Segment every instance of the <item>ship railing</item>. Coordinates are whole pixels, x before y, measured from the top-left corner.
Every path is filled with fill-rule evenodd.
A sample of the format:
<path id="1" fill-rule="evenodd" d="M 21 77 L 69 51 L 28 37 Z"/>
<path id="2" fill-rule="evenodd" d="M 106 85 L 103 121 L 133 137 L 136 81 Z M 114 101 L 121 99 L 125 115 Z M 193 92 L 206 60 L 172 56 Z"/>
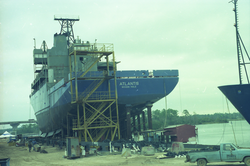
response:
<path id="1" fill-rule="evenodd" d="M 147 70 L 127 70 L 125 71 L 116 71 L 116 77 L 119 78 L 147 78 L 164 77 L 178 77 L 179 73 L 178 75 L 178 70 L 155 70 L 151 71 Z"/>
<path id="2" fill-rule="evenodd" d="M 88 100 L 104 100 L 115 99 L 115 91 L 110 91 L 110 93 L 107 91 L 96 91 L 90 96 L 89 96 Z M 83 98 L 89 94 L 87 93 L 85 93 Z"/>
<path id="3" fill-rule="evenodd" d="M 97 49 L 102 52 L 113 52 L 114 48 L 113 49 L 113 44 L 99 44 L 101 45 L 97 44 Z"/>
<path id="4" fill-rule="evenodd" d="M 90 71 L 86 73 L 82 78 L 102 78 L 107 75 L 107 72 L 105 71 Z M 86 72 L 84 71 L 80 72 L 77 72 L 77 77 L 79 77 L 84 73 Z M 75 72 L 72 72 L 72 77 L 75 77 Z M 109 73 L 110 75 L 113 73 Z"/>
<path id="5" fill-rule="evenodd" d="M 47 68 L 48 67 L 44 66 L 40 69 L 42 70 L 37 74 L 36 73 L 36 77 L 31 85 L 33 87 L 37 82 L 38 81 L 42 78 L 46 78 L 47 73 L 46 75 Z"/>
<path id="6" fill-rule="evenodd" d="M 90 43 L 86 42 L 88 43 L 83 43 L 73 44 L 69 49 L 69 53 L 72 54 L 73 54 L 74 51 L 79 51 L 93 53 L 99 53 L 108 52 L 112 52 L 114 51 L 114 47 L 112 43 Z"/>
<path id="7" fill-rule="evenodd" d="M 107 91 L 95 91 L 89 98 L 89 100 L 104 100 L 115 99 L 115 91 L 109 91 L 111 92 Z"/>
<path id="8" fill-rule="evenodd" d="M 115 99 L 115 91 L 97 91 L 93 92 L 89 97 L 88 100 L 106 100 Z M 78 100 L 81 100 L 85 98 L 89 93 L 90 92 L 83 92 L 78 98 Z M 76 99 L 75 93 L 74 95 L 73 93 L 73 97 L 72 101 L 75 101 Z"/>

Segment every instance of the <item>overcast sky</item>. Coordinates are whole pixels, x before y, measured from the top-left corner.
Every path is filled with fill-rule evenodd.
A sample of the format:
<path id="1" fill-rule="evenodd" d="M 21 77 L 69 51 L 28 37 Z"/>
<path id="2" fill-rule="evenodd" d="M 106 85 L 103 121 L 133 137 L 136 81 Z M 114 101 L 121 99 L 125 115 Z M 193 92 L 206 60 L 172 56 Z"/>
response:
<path id="1" fill-rule="evenodd" d="M 57 1 L 45 0 L 24 0 L 20 1 L 12 0 L 0 0 L 0 116 L 0 121 L 8 121 L 25 120 L 35 117 L 29 102 L 29 95 L 31 91 L 31 83 L 34 79 L 33 64 L 34 37 L 36 41 L 36 46 L 39 47 L 44 39 L 50 49 L 53 45 L 53 34 L 60 32 L 60 26 L 58 22 L 53 20 L 55 15 L 80 16 L 80 21 L 74 24 L 74 34 L 83 40 L 92 42 L 96 40 L 101 43 L 113 43 L 115 52 L 116 60 L 121 61 L 117 70 L 146 70 L 179 69 L 179 83 L 173 91 L 167 98 L 167 108 L 178 109 L 180 115 L 185 108 L 191 113 L 195 112 L 199 114 L 211 114 L 217 112 L 227 112 L 225 98 L 217 87 L 221 85 L 238 84 L 238 73 L 236 49 L 233 4 L 226 0 L 91 0 L 61 0 Z M 250 50 L 250 0 L 239 0 L 238 4 L 239 16 L 239 30 L 248 51 Z M 153 110 L 165 108 L 165 98 L 153 106 Z M 229 111 L 236 111 L 231 105 Z"/>

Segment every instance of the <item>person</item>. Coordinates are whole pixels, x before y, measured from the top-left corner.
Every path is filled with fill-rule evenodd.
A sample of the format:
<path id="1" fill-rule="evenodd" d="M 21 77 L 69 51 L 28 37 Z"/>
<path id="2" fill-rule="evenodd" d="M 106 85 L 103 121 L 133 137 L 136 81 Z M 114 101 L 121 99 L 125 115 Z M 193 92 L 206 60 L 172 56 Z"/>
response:
<path id="1" fill-rule="evenodd" d="M 36 144 L 36 140 L 34 138 L 32 141 L 33 150 L 35 151 L 35 149 L 34 145 Z"/>
<path id="2" fill-rule="evenodd" d="M 85 147 L 80 144 L 81 151 L 81 155 L 82 157 L 85 156 Z"/>
<path id="3" fill-rule="evenodd" d="M 28 142 L 29 152 L 31 152 L 32 144 L 32 142 L 30 141 Z"/>

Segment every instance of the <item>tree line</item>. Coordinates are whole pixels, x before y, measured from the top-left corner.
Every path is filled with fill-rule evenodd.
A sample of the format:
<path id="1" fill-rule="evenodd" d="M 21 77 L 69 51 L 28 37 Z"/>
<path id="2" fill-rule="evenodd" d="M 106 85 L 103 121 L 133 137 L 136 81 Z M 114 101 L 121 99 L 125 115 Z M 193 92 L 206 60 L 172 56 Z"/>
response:
<path id="1" fill-rule="evenodd" d="M 230 119 L 231 120 L 244 120 L 244 118 L 241 114 L 237 112 L 233 113 L 218 113 L 201 115 L 194 112 L 192 113 L 194 114 L 190 114 L 188 110 L 183 110 L 182 114 L 180 117 L 178 111 L 173 109 L 169 109 L 165 110 L 166 109 L 158 110 L 159 109 L 152 111 L 152 119 L 153 129 L 162 129 L 168 126 L 182 124 L 196 125 L 200 124 L 217 123 L 228 123 Z"/>
<path id="2" fill-rule="evenodd" d="M 22 127 L 17 128 L 17 134 L 32 133 L 39 133 L 40 130 L 37 124 L 25 124 L 21 126 Z"/>
<path id="3" fill-rule="evenodd" d="M 32 133 L 39 133 L 40 129 L 39 131 L 39 128 L 37 124 L 25 124 L 21 125 L 21 126 L 17 128 L 16 133 L 14 133 L 13 129 L 12 128 L 4 129 L 0 129 L 0 135 L 6 131 L 7 131 L 12 134 L 21 134 Z"/>
<path id="4" fill-rule="evenodd" d="M 244 120 L 244 118 L 241 114 L 237 112 L 231 113 L 218 113 L 201 115 L 194 112 L 192 113 L 194 114 L 190 114 L 188 110 L 183 110 L 181 114 L 183 115 L 179 115 L 179 111 L 172 109 L 166 109 L 168 110 L 163 109 L 161 110 L 157 109 L 152 111 L 152 121 L 153 129 L 162 129 L 168 126 L 175 125 L 183 124 L 196 125 L 200 124 L 217 123 L 228 123 L 230 119 L 231 120 Z M 36 124 L 25 124 L 17 128 L 17 134 L 32 133 L 37 133 L 40 131 L 38 125 Z M 12 128 L 8 129 L 4 129 L 0 130 L 0 134 L 4 132 L 5 131 L 11 132 Z M 145 113 L 146 117 L 147 115 L 147 110 Z"/>

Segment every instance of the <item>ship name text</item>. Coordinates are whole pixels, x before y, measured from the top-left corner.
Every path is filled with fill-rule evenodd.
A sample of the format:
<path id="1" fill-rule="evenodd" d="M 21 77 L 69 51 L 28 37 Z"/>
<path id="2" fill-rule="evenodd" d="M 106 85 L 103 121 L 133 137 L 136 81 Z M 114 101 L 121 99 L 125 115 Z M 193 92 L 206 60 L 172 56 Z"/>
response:
<path id="1" fill-rule="evenodd" d="M 138 81 L 133 81 L 135 82 L 120 82 L 119 85 L 120 86 L 123 88 L 136 88 L 137 85 L 138 87 L 139 83 Z"/>

